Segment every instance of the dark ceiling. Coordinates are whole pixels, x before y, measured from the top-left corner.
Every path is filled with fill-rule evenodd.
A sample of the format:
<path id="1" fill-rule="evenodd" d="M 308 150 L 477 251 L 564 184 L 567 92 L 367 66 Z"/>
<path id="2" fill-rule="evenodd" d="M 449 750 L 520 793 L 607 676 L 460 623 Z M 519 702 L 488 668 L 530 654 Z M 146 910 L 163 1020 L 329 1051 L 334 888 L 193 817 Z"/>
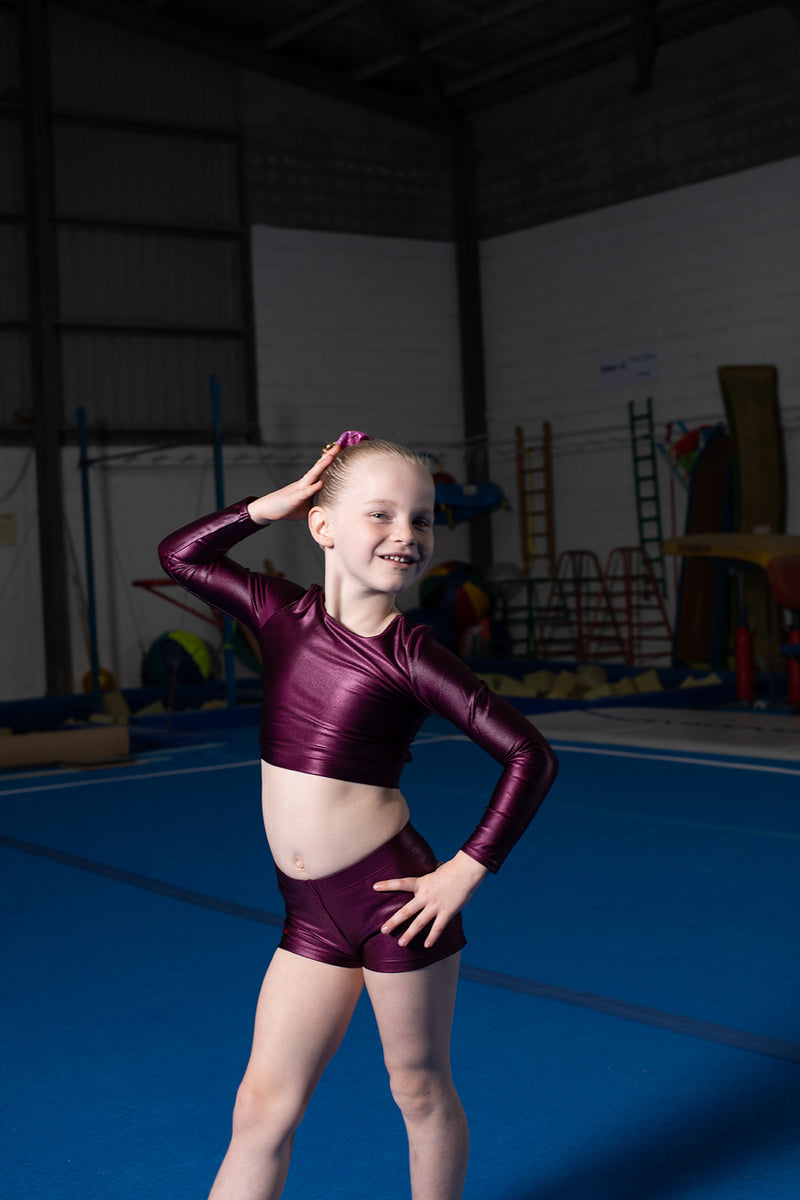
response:
<path id="1" fill-rule="evenodd" d="M 772 5 L 760 0 L 125 0 L 65 0 L 68 4 L 239 62 L 275 76 L 425 126 L 444 129 L 466 116 L 554 83 L 612 63 L 629 64 L 632 91 L 650 87 L 659 47 Z M 797 14 L 798 0 L 788 0 L 788 6 Z"/>

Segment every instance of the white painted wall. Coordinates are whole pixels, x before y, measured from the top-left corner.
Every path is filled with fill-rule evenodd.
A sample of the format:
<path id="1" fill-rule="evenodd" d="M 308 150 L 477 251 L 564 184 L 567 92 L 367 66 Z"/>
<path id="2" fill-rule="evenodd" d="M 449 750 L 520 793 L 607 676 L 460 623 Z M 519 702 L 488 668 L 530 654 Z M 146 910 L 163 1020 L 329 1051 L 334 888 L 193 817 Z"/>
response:
<path id="1" fill-rule="evenodd" d="M 716 373 L 718 365 L 761 363 L 777 366 L 789 477 L 788 531 L 800 533 L 800 269 L 800 158 L 796 158 L 491 240 L 482 246 L 486 325 L 492 477 L 511 492 L 514 486 L 513 429 L 518 423 L 532 439 L 547 419 L 553 427 L 557 550 L 593 549 L 602 560 L 613 546 L 637 543 L 633 473 L 627 426 L 627 402 L 652 397 L 657 438 L 664 437 L 667 423 L 683 419 L 688 426 L 725 419 Z M 601 377 L 602 362 L 644 352 L 657 354 L 657 378 L 609 384 Z M 515 530 L 495 519 L 495 552 L 497 560 L 519 560 Z M 660 464 L 660 487 L 665 536 L 671 532 L 669 472 Z M 683 533 L 684 493 L 677 489 L 677 532 Z"/>

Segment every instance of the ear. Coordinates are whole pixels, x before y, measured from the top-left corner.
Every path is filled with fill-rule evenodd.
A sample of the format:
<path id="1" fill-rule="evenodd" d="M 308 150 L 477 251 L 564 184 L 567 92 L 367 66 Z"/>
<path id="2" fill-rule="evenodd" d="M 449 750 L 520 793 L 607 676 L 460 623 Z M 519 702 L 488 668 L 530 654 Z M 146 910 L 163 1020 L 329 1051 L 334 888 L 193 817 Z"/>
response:
<path id="1" fill-rule="evenodd" d="M 324 548 L 332 548 L 334 543 L 331 525 L 327 510 L 319 506 L 315 506 L 310 509 L 308 516 L 308 526 L 313 539 Z"/>

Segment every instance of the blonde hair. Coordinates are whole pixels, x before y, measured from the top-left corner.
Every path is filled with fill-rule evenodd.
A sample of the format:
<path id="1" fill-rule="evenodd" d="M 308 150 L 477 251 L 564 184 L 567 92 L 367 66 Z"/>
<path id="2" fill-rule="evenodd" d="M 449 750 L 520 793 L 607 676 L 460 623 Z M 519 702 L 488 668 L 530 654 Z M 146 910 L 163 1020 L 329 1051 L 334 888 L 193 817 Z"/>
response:
<path id="1" fill-rule="evenodd" d="M 335 505 L 344 487 L 353 468 L 370 457 L 379 456 L 397 461 L 405 461 L 429 471 L 428 465 L 424 458 L 400 444 L 381 440 L 366 440 L 357 444 L 342 448 L 323 473 L 323 486 L 315 497 L 314 504 L 323 507 L 331 507 Z"/>

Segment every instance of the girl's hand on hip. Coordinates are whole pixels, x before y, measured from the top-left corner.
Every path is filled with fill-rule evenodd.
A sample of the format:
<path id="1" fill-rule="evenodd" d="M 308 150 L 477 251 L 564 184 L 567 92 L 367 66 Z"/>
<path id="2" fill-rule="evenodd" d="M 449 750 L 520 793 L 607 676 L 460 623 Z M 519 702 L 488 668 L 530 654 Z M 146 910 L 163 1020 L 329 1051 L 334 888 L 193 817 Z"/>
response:
<path id="1" fill-rule="evenodd" d="M 400 945 L 406 945 L 427 926 L 431 926 L 424 944 L 428 948 L 433 946 L 448 923 L 467 903 L 487 873 L 487 868 L 460 850 L 453 859 L 441 864 L 429 875 L 376 882 L 373 886 L 375 890 L 412 892 L 413 896 L 380 928 L 382 933 L 389 934 L 411 919 L 411 923 L 398 940 Z"/>
<path id="2" fill-rule="evenodd" d="M 340 447 L 335 443 L 326 448 L 312 467 L 298 480 L 280 489 L 259 498 L 248 505 L 248 511 L 252 520 L 261 525 L 266 525 L 277 520 L 305 520 L 313 504 L 314 498 L 322 485 L 322 473 L 339 451 Z"/>

